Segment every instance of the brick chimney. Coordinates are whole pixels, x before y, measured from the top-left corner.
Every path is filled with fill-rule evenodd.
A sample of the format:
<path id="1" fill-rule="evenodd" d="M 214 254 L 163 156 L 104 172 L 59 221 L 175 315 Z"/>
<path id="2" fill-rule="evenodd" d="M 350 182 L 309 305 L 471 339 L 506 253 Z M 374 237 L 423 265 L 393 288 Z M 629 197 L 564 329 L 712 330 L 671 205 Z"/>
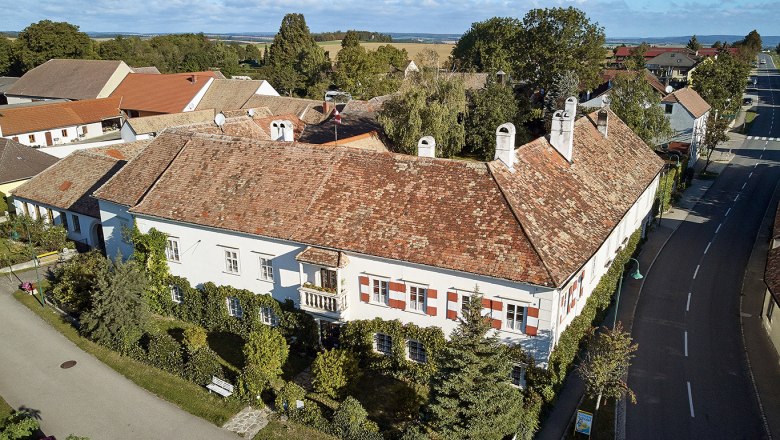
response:
<path id="1" fill-rule="evenodd" d="M 324 100 L 322 106 L 324 115 L 329 115 L 332 109 L 331 106 L 330 102 L 329 102 L 326 100 Z"/>
<path id="2" fill-rule="evenodd" d="M 600 133 L 606 138 L 608 137 L 608 112 L 604 107 L 597 113 L 597 128 Z"/>
<path id="3" fill-rule="evenodd" d="M 577 99 L 574 97 L 568 97 L 565 103 L 565 109 L 554 112 L 551 126 L 550 143 L 568 162 L 572 163 L 574 125 L 577 108 Z"/>
<path id="4" fill-rule="evenodd" d="M 423 157 L 427 157 L 434 158 L 436 150 L 436 144 L 435 139 L 431 136 L 423 136 L 418 142 L 418 156 Z"/>
<path id="5" fill-rule="evenodd" d="M 504 123 L 497 128 L 496 133 L 496 147 L 494 159 L 497 160 L 501 160 L 510 170 L 514 170 L 515 154 L 515 143 L 516 127 L 511 123 Z"/>

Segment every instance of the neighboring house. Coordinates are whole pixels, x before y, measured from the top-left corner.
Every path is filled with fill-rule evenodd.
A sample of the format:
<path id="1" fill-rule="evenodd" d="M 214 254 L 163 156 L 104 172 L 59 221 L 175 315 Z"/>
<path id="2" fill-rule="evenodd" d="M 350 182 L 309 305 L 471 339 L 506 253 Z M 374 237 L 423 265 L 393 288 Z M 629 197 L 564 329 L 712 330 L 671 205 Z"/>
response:
<path id="1" fill-rule="evenodd" d="M 117 97 L 49 103 L 43 103 L 39 105 L 11 106 L 0 110 L 0 137 L 9 138 L 25 145 L 42 147 L 65 144 L 71 142 L 83 140 L 103 135 L 105 131 L 110 131 L 119 128 L 121 123 L 121 114 L 119 109 L 121 98 Z"/>
<path id="2" fill-rule="evenodd" d="M 217 112 L 228 110 L 233 110 L 242 109 L 252 97 L 256 95 L 279 96 L 276 90 L 266 80 L 255 80 L 217 79 L 212 82 L 202 99 L 196 107 L 196 110 L 213 109 Z"/>
<path id="3" fill-rule="evenodd" d="M 195 110 L 211 84 L 215 80 L 213 72 L 206 72 L 202 74 L 198 73 L 176 74 L 163 75 L 159 74 L 152 74 L 130 73 L 114 91 L 112 97 L 121 97 L 121 109 L 128 118 L 174 113 L 189 112 Z"/>
<path id="4" fill-rule="evenodd" d="M 149 66 L 145 67 L 133 67 L 132 69 L 132 73 L 154 74 L 160 74 L 160 72 L 156 66 Z"/>
<path id="5" fill-rule="evenodd" d="M 58 158 L 45 153 L 37 149 L 31 148 L 9 139 L 0 138 L 0 191 L 7 197 L 10 192 L 58 161 Z"/>
<path id="6" fill-rule="evenodd" d="M 711 107 L 697 92 L 690 88 L 686 87 L 669 94 L 663 98 L 660 104 L 664 109 L 666 115 L 675 134 L 671 141 L 689 144 L 689 167 L 693 167 L 699 156 L 699 150 L 705 136 L 707 121 Z"/>
<path id="7" fill-rule="evenodd" d="M 308 124 L 318 125 L 327 119 L 331 114 L 334 108 L 333 104 L 329 102 L 298 98 L 276 96 L 258 95 L 254 95 L 244 104 L 243 109 L 259 108 L 264 107 L 268 109 L 272 115 L 279 115 L 292 114 L 305 123 Z"/>
<path id="8" fill-rule="evenodd" d="M 126 142 L 149 139 L 154 137 L 167 128 L 196 123 L 213 121 L 216 113 L 213 109 L 188 112 L 165 114 L 126 119 L 121 128 L 121 137 Z"/>
<path id="9" fill-rule="evenodd" d="M 54 99 L 83 100 L 109 97 L 114 90 L 132 70 L 123 61 L 97 60 L 52 59 L 26 73 L 5 92 L 9 104 Z"/>
<path id="10" fill-rule="evenodd" d="M 646 67 L 665 84 L 687 84 L 689 80 L 689 75 L 691 71 L 699 62 L 699 58 L 686 53 L 676 52 L 665 52 L 651 59 L 646 62 Z"/>
<path id="11" fill-rule="evenodd" d="M 608 97 L 613 86 L 613 82 L 616 76 L 629 72 L 625 70 L 607 69 L 600 72 L 601 84 L 593 90 L 589 90 L 581 93 L 581 106 L 587 108 L 601 108 L 604 104 L 604 98 Z M 661 98 L 666 95 L 665 87 L 649 70 L 644 70 L 646 80 L 650 85 L 658 94 Z"/>
<path id="12" fill-rule="evenodd" d="M 338 142 L 335 138 L 334 122 L 332 118 L 318 125 L 307 125 L 299 139 L 303 143 L 335 145 L 344 145 L 348 144 L 381 151 L 388 151 L 382 139 L 383 128 L 376 118 L 377 112 L 381 109 L 383 104 L 391 95 L 387 95 L 366 101 L 358 100 L 351 100 L 341 108 L 341 123 L 338 127 Z"/>
<path id="13" fill-rule="evenodd" d="M 780 353 L 780 312 L 777 310 L 780 305 L 780 205 L 777 210 L 773 230 L 772 239 L 768 253 L 764 277 L 767 288 L 761 314 L 761 318 L 763 326 L 767 332 L 776 352 Z"/>
<path id="14" fill-rule="evenodd" d="M 697 52 L 685 47 L 659 47 L 651 46 L 644 52 L 644 58 L 646 62 L 664 53 L 679 53 L 698 58 L 707 58 L 711 57 L 715 58 L 723 50 L 714 47 L 700 48 Z M 636 49 L 636 46 L 622 46 L 616 48 L 612 60 L 613 64 L 621 65 L 627 58 L 631 56 L 632 51 Z M 727 49 L 731 55 L 738 55 L 739 51 L 738 48 L 731 47 Z"/>
<path id="15" fill-rule="evenodd" d="M 4 105 L 8 104 L 7 98 L 6 98 L 5 94 L 10 87 L 20 78 L 16 77 L 12 77 L 0 76 L 0 105 Z"/>
<path id="16" fill-rule="evenodd" d="M 167 234 L 170 273 L 187 278 L 194 287 L 207 282 L 244 288 L 283 301 L 287 299 L 316 318 L 321 328 L 337 332 L 340 324 L 350 320 L 379 318 L 442 328 L 446 335 L 456 328 L 465 301 L 478 290 L 484 295 L 483 309 L 501 341 L 521 345 L 544 367 L 562 332 L 582 310 L 588 297 L 633 232 L 644 227 L 649 218 L 663 163 L 617 116 L 607 110 L 575 120 L 576 99 L 567 100 L 567 113 L 556 112 L 552 135 L 514 149 L 514 126 L 505 123 L 497 131 L 497 160 L 485 163 L 367 151 L 360 148 L 249 140 L 169 129 L 97 191 L 108 249 L 131 250 L 117 231 L 120 224 L 135 221 L 142 233 L 154 228 Z M 434 139 L 421 139 L 421 153 L 431 155 Z"/>
<path id="17" fill-rule="evenodd" d="M 103 184 L 112 176 L 129 160 L 147 145 L 150 141 L 141 141 L 108 147 L 77 151 L 62 159 L 17 188 L 13 192 L 15 209 L 18 215 L 25 215 L 52 224 L 62 225 L 68 232 L 68 238 L 79 244 L 81 248 L 104 248 L 103 231 L 100 222 L 100 214 L 97 200 L 92 197 L 92 192 Z"/>

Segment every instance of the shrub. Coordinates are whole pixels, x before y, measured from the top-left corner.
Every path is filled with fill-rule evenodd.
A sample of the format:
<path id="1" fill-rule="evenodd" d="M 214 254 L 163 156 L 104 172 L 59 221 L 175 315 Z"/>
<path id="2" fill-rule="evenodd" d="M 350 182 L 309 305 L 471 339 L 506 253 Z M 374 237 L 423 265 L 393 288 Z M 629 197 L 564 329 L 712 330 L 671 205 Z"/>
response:
<path id="1" fill-rule="evenodd" d="M 222 368 L 218 356 L 213 350 L 208 347 L 202 347 L 194 351 L 190 347 L 188 350 L 188 355 L 184 370 L 185 377 L 189 380 L 200 385 L 208 384 L 211 380 L 212 376 L 221 376 Z"/>
<path id="2" fill-rule="evenodd" d="M 5 440 L 29 439 L 35 431 L 39 429 L 39 422 L 36 420 L 35 415 L 28 410 L 17 411 L 8 416 L 4 419 L 0 419 L 0 439 Z"/>
<path id="3" fill-rule="evenodd" d="M 7 196 L 4 192 L 0 192 L 0 214 L 8 211 L 8 207 Z"/>
<path id="4" fill-rule="evenodd" d="M 382 435 L 378 431 L 378 426 L 367 418 L 367 412 L 356 398 L 349 396 L 342 402 L 334 413 L 331 430 L 334 435 L 342 439 L 349 440 L 365 440 L 382 439 Z"/>
<path id="5" fill-rule="evenodd" d="M 300 386 L 295 383 L 290 381 L 291 382 L 286 382 L 276 394 L 275 402 L 274 402 L 276 411 L 280 413 L 285 413 L 289 414 L 296 411 L 296 407 L 295 405 L 297 400 L 303 401 L 306 394 L 305 390 Z"/>
<path id="6" fill-rule="evenodd" d="M 51 273 L 50 278 L 52 295 L 56 303 L 71 312 L 80 313 L 90 308 L 91 304 L 91 299 L 97 288 L 97 280 L 107 272 L 109 267 L 108 261 L 97 249 L 86 253 L 77 255 L 65 263 L 54 268 Z"/>
<path id="7" fill-rule="evenodd" d="M 175 374 L 182 375 L 183 371 L 183 362 L 181 346 L 173 337 L 166 333 L 155 333 L 150 336 L 148 352 L 148 358 L 150 363 L 156 367 Z"/>
<path id="8" fill-rule="evenodd" d="M 286 361 L 289 351 L 287 342 L 278 330 L 268 326 L 260 326 L 258 329 L 249 334 L 244 349 L 244 353 L 246 361 L 244 370 L 242 374 L 243 383 L 250 396 L 258 396 L 274 382 L 282 373 L 282 367 Z"/>
<path id="9" fill-rule="evenodd" d="M 329 424 L 326 418 L 324 417 L 320 408 L 316 403 L 310 400 L 304 400 L 304 407 L 291 413 L 290 414 L 290 419 L 298 423 L 300 423 L 321 431 L 325 431 L 329 430 Z"/>
<path id="10" fill-rule="evenodd" d="M 199 326 L 192 326 L 184 329 L 184 343 L 187 348 L 193 351 L 198 351 L 203 348 L 207 346 L 207 335 L 206 330 Z"/>
<path id="11" fill-rule="evenodd" d="M 58 251 L 66 247 L 72 248 L 73 244 L 67 241 L 67 231 L 60 225 L 55 225 L 47 224 L 41 219 L 34 219 L 25 215 L 18 215 L 13 217 L 7 222 L 3 224 L 2 228 L 4 235 L 9 236 L 17 240 L 28 242 L 40 250 L 49 251 Z"/>
<path id="12" fill-rule="evenodd" d="M 354 379 L 358 372 L 358 364 L 356 358 L 352 352 L 342 349 L 333 349 L 318 354 L 312 365 L 313 381 L 314 389 L 318 392 L 325 394 L 334 399 L 339 398 L 344 389 L 348 386 L 350 381 Z"/>

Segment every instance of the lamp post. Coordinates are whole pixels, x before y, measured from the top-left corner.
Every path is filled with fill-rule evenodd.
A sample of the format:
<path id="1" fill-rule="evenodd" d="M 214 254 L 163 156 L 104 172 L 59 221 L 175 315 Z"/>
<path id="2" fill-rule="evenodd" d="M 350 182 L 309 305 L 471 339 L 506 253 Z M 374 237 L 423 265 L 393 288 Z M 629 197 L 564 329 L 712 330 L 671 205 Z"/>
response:
<path id="1" fill-rule="evenodd" d="M 619 283 L 616 300 L 613 323 L 613 329 L 615 328 L 619 303 L 620 296 L 622 289 L 622 284 L 625 271 L 625 266 L 624 266 L 620 276 Z M 634 258 L 629 258 L 629 262 L 633 261 L 636 262 L 636 270 L 631 273 L 631 278 L 638 280 L 643 278 L 643 276 L 639 270 L 639 262 Z"/>

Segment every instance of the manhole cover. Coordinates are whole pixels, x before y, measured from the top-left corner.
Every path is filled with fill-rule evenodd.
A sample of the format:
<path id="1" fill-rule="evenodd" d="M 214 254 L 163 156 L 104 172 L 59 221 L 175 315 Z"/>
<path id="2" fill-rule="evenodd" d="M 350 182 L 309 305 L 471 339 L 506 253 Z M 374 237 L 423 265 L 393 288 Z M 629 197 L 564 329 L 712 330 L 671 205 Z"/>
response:
<path id="1" fill-rule="evenodd" d="M 73 360 L 68 360 L 70 361 L 63 362 L 60 366 L 60 368 L 64 369 L 68 369 L 71 368 L 77 364 L 77 361 Z"/>

